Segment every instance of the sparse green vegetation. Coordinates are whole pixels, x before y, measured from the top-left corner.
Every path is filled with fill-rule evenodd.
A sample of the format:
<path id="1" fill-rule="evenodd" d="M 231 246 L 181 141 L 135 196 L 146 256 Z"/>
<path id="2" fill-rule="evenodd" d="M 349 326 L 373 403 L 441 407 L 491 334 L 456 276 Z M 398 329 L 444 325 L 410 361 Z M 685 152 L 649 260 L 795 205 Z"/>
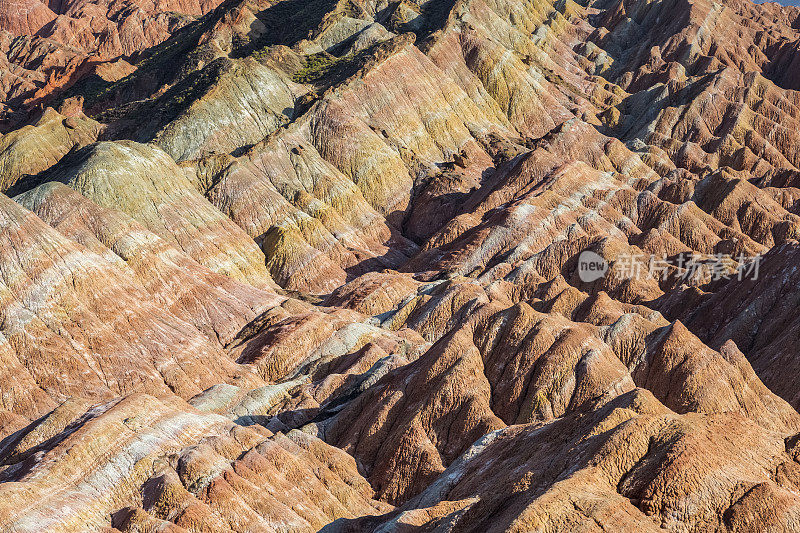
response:
<path id="1" fill-rule="evenodd" d="M 231 57 L 238 58 L 251 55 L 255 51 L 271 45 L 280 44 L 291 45 L 304 38 L 320 24 L 325 16 L 336 8 L 336 0 L 284 0 L 275 3 L 266 9 L 255 14 L 268 30 L 264 34 L 252 40 L 236 42 Z"/>
<path id="2" fill-rule="evenodd" d="M 361 9 L 351 0 L 347 0 L 347 1 L 340 3 L 340 8 L 345 16 L 356 18 L 361 17 Z"/>
<path id="3" fill-rule="evenodd" d="M 187 24 L 174 33 L 170 38 L 140 54 L 134 59 L 129 60 L 138 68 L 135 72 L 117 81 L 106 81 L 97 76 L 88 77 L 77 83 L 63 94 L 61 100 L 77 95 L 83 96 L 85 100 L 85 109 L 90 110 L 115 98 L 115 94 L 133 95 L 137 93 L 140 88 L 149 84 L 154 88 L 163 83 L 177 81 L 187 74 L 177 67 L 182 66 L 185 58 L 195 51 L 199 37 L 215 22 L 213 11 L 198 20 Z"/>
<path id="4" fill-rule="evenodd" d="M 309 55 L 306 60 L 306 64 L 304 68 L 293 75 L 293 81 L 300 83 L 312 84 L 321 80 L 330 74 L 335 70 L 340 70 L 345 64 L 349 63 L 355 59 L 355 55 L 351 54 L 338 58 L 325 52 Z"/>
<path id="5" fill-rule="evenodd" d="M 270 46 L 267 45 L 263 47 L 252 52 L 251 57 L 256 60 L 259 61 L 263 60 L 269 57 Z"/>
<path id="6" fill-rule="evenodd" d="M 64 92 L 59 99 L 58 106 L 65 99 L 74 96 L 79 95 L 83 97 L 85 102 L 85 107 L 89 109 L 94 106 L 97 102 L 101 101 L 112 94 L 114 88 L 116 87 L 117 83 L 104 80 L 95 74 L 84 78 Z"/>

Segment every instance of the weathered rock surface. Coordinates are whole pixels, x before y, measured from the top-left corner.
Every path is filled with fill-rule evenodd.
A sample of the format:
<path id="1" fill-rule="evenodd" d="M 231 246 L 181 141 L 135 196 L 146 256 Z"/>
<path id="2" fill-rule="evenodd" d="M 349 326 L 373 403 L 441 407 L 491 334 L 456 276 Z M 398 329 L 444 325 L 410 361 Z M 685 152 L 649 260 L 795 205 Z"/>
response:
<path id="1" fill-rule="evenodd" d="M 675 529 L 693 531 L 756 530 L 763 526 L 757 517 L 760 509 L 771 508 L 784 519 L 775 521 L 791 529 L 797 502 L 795 479 L 799 468 L 794 450 L 785 444 L 781 434 L 763 430 L 747 419 L 730 414 L 705 417 L 691 414 L 675 415 L 646 392 L 636 389 L 597 409 L 561 418 L 548 423 L 513 426 L 485 435 L 418 496 L 382 519 L 361 519 L 357 524 L 341 524 L 332 531 L 598 531 L 658 531 Z M 773 480 L 771 474 L 774 470 L 788 473 Z"/>
<path id="2" fill-rule="evenodd" d="M 797 263 L 800 259 L 800 78 L 797 73 L 800 9 L 745 0 L 441 1 L 308 0 L 16 1 L 0 5 L 0 465 L 0 529 L 12 531 L 262 531 L 269 532 L 454 531 L 800 531 L 800 385 Z M 585 256 L 606 264 L 604 274 L 586 277 Z"/>
<path id="3" fill-rule="evenodd" d="M 69 397 L 108 398 L 139 390 L 159 395 L 177 394 L 188 398 L 214 384 L 233 380 L 256 384 L 258 380 L 249 370 L 239 367 L 226 356 L 221 346 L 159 305 L 130 273 L 63 235 L 6 196 L 0 196 L 0 246 L 4 250 L 0 259 L 4 372 L 10 380 L 8 388 L 3 390 L 3 405 L 5 409 L 30 417 Z"/>
<path id="4" fill-rule="evenodd" d="M 162 42 L 178 29 L 220 5 L 220 0 L 188 0 L 160 1 L 54 0 L 50 2 L 9 0 L 0 5 L 0 81 L 0 95 L 10 108 L 0 107 L 0 123 L 18 124 L 25 108 L 52 100 L 83 78 L 94 78 L 94 82 L 114 82 L 130 73 L 128 59 Z"/>
<path id="5" fill-rule="evenodd" d="M 48 107 L 40 118 L 34 123 L 6 135 L 0 139 L 0 164 L 3 180 L 0 184 L 0 191 L 8 193 L 22 179 L 27 175 L 33 175 L 45 170 L 56 163 L 73 148 L 87 145 L 95 141 L 100 131 L 100 125 L 81 113 L 76 116 L 65 116 Z"/>
<path id="6" fill-rule="evenodd" d="M 271 280 L 265 269 L 265 258 L 252 241 L 242 230 L 216 209 L 195 189 L 183 172 L 167 154 L 157 148 L 132 142 L 103 142 L 73 152 L 35 181 L 64 183 L 85 196 L 101 207 L 120 210 L 166 241 L 183 251 L 199 263 L 216 272 L 262 287 L 270 285 Z"/>
<path id="7" fill-rule="evenodd" d="M 250 322 L 260 314 L 281 304 L 285 299 L 274 294 L 260 291 L 203 267 L 183 252 L 120 211 L 102 208 L 81 194 L 60 183 L 48 182 L 16 198 L 17 202 L 28 208 L 61 233 L 125 270 L 129 270 L 155 300 L 180 319 L 191 323 L 210 338 L 226 345 Z"/>
<path id="8" fill-rule="evenodd" d="M 265 531 L 279 529 L 290 524 L 294 531 L 315 531 L 332 520 L 385 512 L 392 506 L 373 500 L 370 485 L 358 474 L 354 460 L 343 452 L 299 431 L 275 434 L 259 426 L 245 428 L 220 415 L 201 413 L 176 400 L 160 401 L 150 396 L 139 394 L 87 408 L 74 402 L 62 404 L 53 413 L 5 439 L 2 454 L 3 530 L 37 530 L 64 531 L 100 529 L 111 524 L 122 532 L 169 526 L 175 531 L 199 530 L 232 531 L 256 528 Z"/>

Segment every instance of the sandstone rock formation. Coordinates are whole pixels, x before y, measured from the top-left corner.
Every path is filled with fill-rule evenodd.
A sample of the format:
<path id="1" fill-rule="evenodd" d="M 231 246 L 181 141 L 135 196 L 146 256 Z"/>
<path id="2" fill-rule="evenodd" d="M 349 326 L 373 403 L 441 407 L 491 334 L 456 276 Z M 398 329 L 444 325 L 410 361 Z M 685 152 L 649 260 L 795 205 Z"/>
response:
<path id="1" fill-rule="evenodd" d="M 169 0 L 14 0 L 0 5 L 0 531 L 177 532 L 800 531 L 800 364 L 798 320 L 800 241 L 800 9 L 741 0 L 570 0 L 521 2 L 514 0 Z M 605 270 L 587 278 L 586 256 Z"/>

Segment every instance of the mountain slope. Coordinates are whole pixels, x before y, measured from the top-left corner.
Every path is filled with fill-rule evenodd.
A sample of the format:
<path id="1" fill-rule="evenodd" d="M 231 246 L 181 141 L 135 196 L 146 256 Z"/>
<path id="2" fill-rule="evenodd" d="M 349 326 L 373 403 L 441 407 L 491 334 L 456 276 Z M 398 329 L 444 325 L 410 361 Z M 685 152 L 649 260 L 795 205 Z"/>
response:
<path id="1" fill-rule="evenodd" d="M 557 0 L 247 0 L 164 2 L 83 0 L 3 4 L 0 15 L 0 529 L 12 531 L 326 531 L 800 531 L 800 404 L 796 274 L 800 251 L 800 80 L 796 72 L 800 9 L 741 0 Z"/>

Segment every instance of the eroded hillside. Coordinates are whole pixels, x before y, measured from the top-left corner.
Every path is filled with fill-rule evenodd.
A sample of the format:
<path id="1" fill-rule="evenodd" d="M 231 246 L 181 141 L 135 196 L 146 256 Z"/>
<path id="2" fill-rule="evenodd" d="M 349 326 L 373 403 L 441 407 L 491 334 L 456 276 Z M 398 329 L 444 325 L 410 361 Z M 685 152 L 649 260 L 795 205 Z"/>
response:
<path id="1" fill-rule="evenodd" d="M 0 531 L 182 532 L 800 531 L 800 289 L 800 9 L 740 0 L 399 0 L 114 0 L 9 0 L 0 5 L 0 511 Z M 587 257 L 604 269 L 586 274 Z"/>

